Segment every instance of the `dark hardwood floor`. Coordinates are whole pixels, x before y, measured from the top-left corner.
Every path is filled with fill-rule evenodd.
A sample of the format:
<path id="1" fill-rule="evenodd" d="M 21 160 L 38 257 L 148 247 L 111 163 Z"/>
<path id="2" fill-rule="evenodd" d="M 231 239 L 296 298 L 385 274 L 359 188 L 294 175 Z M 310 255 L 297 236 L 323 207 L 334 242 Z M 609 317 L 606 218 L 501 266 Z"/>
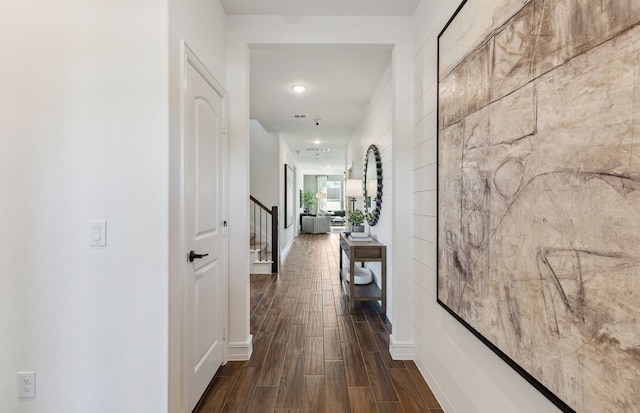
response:
<path id="1" fill-rule="evenodd" d="M 339 276 L 339 234 L 302 234 L 297 237 L 282 266 L 280 275 L 251 275 L 251 332 L 254 338 L 253 355 L 249 361 L 228 363 L 220 369 L 196 411 L 200 413 L 231 412 L 280 413 L 292 412 L 361 413 L 444 413 L 413 361 L 393 361 L 388 351 L 390 325 L 387 318 L 380 315 L 378 303 L 357 303 L 354 313 L 349 312 L 346 296 L 342 294 Z"/>

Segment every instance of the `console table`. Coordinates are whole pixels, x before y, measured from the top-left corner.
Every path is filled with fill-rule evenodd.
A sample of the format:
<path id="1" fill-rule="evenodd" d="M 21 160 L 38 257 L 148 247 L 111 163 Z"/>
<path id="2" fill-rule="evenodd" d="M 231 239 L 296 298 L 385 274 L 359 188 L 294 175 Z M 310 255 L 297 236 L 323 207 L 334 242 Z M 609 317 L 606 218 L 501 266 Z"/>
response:
<path id="1" fill-rule="evenodd" d="M 386 314 L 386 245 L 374 240 L 368 241 L 354 241 L 344 233 L 340 233 L 340 274 L 341 282 L 346 285 L 349 295 L 349 301 L 350 309 L 354 311 L 355 301 L 381 301 L 381 306 L 382 314 Z M 364 285 L 355 285 L 353 281 L 355 278 L 354 262 L 373 262 L 381 262 L 381 287 L 375 283 L 375 279 L 371 283 Z M 349 261 L 349 272 L 351 275 L 351 282 L 346 282 L 346 277 L 342 275 L 343 261 L 343 250 Z"/>

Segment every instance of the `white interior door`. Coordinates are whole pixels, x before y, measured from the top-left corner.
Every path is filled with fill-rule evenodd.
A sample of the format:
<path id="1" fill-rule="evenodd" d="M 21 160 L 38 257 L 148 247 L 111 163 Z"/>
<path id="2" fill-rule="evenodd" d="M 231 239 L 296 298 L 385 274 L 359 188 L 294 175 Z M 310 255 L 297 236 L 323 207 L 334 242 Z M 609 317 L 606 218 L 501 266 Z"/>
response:
<path id="1" fill-rule="evenodd" d="M 225 144 L 224 131 L 225 116 L 224 95 L 204 69 L 195 65 L 191 59 L 187 59 L 186 72 L 186 148 L 186 250 L 185 258 L 188 262 L 186 302 L 187 318 L 186 354 L 188 411 L 192 411 L 223 361 L 223 338 L 226 319 L 226 267 L 224 189 Z"/>

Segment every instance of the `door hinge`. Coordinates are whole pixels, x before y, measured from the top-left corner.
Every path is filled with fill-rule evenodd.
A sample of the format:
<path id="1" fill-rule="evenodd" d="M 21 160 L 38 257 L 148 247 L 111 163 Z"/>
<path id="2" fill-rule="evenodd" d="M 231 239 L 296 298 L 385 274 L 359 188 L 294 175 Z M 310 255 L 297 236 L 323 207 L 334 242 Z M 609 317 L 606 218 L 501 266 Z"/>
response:
<path id="1" fill-rule="evenodd" d="M 224 326 L 223 329 L 223 335 L 222 340 L 225 341 L 226 341 L 226 326 Z"/>

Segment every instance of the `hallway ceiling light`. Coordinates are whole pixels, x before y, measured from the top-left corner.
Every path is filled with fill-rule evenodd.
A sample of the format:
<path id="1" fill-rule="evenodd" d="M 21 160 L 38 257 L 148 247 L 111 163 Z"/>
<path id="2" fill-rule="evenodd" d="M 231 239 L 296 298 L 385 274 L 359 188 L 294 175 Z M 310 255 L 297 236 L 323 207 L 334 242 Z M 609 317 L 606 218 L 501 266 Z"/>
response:
<path id="1" fill-rule="evenodd" d="M 298 93 L 302 93 L 306 91 L 307 89 L 307 87 L 303 85 L 294 85 L 291 87 L 294 92 Z"/>

